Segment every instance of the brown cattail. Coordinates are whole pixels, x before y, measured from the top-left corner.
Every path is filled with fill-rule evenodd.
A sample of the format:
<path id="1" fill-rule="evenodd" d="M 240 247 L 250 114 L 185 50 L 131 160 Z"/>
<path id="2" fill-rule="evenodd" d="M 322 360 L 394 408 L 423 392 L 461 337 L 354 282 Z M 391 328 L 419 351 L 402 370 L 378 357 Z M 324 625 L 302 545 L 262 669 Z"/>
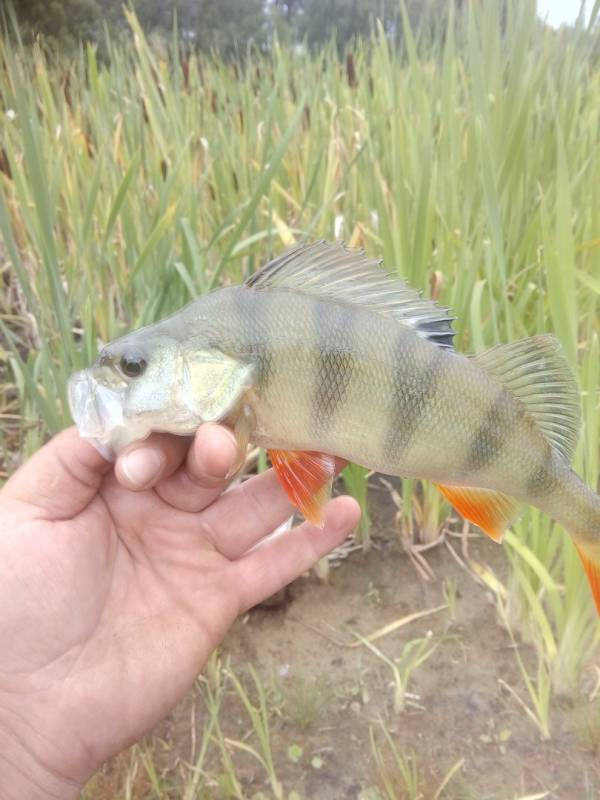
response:
<path id="1" fill-rule="evenodd" d="M 306 129 L 310 129 L 311 125 L 311 116 L 310 109 L 308 105 L 304 106 L 303 116 L 304 122 L 304 126 Z"/>
<path id="2" fill-rule="evenodd" d="M 12 179 L 12 173 L 10 165 L 6 151 L 4 148 L 0 148 L 0 172 L 4 173 L 9 179 Z"/>
<path id="3" fill-rule="evenodd" d="M 354 60 L 352 52 L 348 52 L 346 58 L 346 73 L 348 85 L 352 88 L 356 87 L 358 82 L 356 72 Z"/>
<path id="4" fill-rule="evenodd" d="M 181 60 L 181 66 L 185 91 L 188 93 L 190 89 L 189 84 L 189 59 L 186 58 Z"/>
<path id="5" fill-rule="evenodd" d="M 71 86 L 71 75 L 70 71 L 67 71 L 64 76 L 63 83 L 63 92 L 65 100 L 70 110 L 74 107 L 72 105 Z"/>

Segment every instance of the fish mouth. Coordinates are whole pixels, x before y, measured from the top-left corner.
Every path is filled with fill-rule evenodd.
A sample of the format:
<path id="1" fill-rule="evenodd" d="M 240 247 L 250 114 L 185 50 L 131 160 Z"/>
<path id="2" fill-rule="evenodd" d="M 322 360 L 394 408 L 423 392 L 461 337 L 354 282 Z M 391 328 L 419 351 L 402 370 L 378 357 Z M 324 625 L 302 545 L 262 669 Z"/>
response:
<path id="1" fill-rule="evenodd" d="M 124 446 L 125 422 L 123 415 L 123 402 L 120 393 L 102 384 L 87 369 L 74 374 L 69 380 L 68 389 L 68 397 L 71 414 L 78 428 L 80 435 L 87 440 L 108 460 L 113 460 L 117 452 Z"/>

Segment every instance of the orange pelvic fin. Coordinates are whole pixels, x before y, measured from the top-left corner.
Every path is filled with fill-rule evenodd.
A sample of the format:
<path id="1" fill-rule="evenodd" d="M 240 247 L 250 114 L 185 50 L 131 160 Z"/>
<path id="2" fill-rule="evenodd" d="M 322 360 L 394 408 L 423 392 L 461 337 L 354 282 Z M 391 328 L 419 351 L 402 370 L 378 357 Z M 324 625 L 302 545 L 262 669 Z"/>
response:
<path id="1" fill-rule="evenodd" d="M 600 614 L 600 559 L 591 555 L 584 545 L 575 543 L 575 545 L 583 564 L 590 586 L 594 599 L 599 616 Z"/>
<path id="2" fill-rule="evenodd" d="M 322 509 L 329 499 L 335 470 L 335 462 L 333 457 L 319 452 L 275 450 L 269 449 L 268 453 L 279 480 L 291 501 L 300 511 L 308 521 L 320 527 L 324 526 L 323 521 Z"/>
<path id="3" fill-rule="evenodd" d="M 497 542 L 501 542 L 505 531 L 515 520 L 519 514 L 519 505 L 515 500 L 501 493 L 490 490 L 466 487 L 448 486 L 437 484 L 437 487 L 463 517 L 480 527 L 490 538 Z"/>

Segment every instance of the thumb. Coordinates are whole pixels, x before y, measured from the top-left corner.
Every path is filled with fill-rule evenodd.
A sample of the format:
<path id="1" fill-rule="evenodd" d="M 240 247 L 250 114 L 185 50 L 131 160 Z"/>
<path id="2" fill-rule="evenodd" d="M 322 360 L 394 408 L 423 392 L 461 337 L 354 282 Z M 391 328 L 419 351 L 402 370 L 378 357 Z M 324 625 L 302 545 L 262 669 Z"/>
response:
<path id="1" fill-rule="evenodd" d="M 81 439 L 75 427 L 70 427 L 54 437 L 20 468 L 8 481 L 2 491 L 3 498 L 32 506 L 38 519 L 55 520 L 72 518 L 81 512 L 95 496 L 105 475 L 111 470 L 112 464 L 101 456 L 91 444 Z"/>

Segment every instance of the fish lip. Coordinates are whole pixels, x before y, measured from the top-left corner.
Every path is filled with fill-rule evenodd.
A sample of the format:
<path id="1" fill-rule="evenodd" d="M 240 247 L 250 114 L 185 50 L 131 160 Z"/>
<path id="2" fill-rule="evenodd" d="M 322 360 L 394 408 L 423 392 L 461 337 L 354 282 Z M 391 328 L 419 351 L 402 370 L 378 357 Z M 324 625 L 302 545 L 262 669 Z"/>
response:
<path id="1" fill-rule="evenodd" d="M 115 430 L 123 427 L 122 401 L 118 392 L 102 384 L 87 370 L 82 370 L 71 377 L 68 383 L 68 398 L 70 411 L 81 437 L 89 441 L 100 453 L 106 460 L 114 460 L 116 453 L 113 444 L 113 439 Z"/>
<path id="2" fill-rule="evenodd" d="M 86 370 L 73 374 L 68 383 L 68 398 L 71 415 L 82 435 L 94 435 L 101 432 L 102 428 L 100 412 L 95 397 L 93 382 Z"/>

